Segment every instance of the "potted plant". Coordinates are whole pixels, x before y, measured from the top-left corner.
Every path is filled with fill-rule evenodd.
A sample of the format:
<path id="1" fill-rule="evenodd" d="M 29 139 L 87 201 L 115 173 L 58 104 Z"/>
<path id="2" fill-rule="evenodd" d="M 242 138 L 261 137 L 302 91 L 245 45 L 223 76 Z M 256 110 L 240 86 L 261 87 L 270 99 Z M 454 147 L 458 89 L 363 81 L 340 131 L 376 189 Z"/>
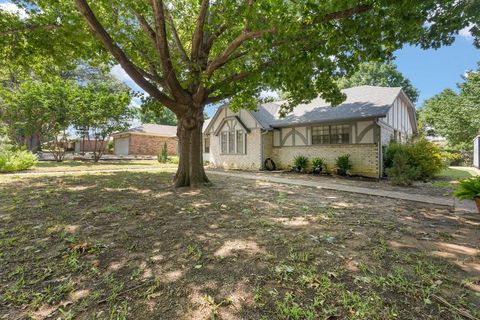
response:
<path id="1" fill-rule="evenodd" d="M 325 160 L 317 157 L 318 158 L 313 158 L 311 162 L 312 164 L 313 169 L 313 173 L 318 174 L 320 174 L 326 166 Z"/>
<path id="2" fill-rule="evenodd" d="M 480 176 L 479 176 L 461 181 L 459 186 L 455 192 L 456 197 L 462 200 L 474 200 L 476 204 L 478 212 L 480 213 Z"/>
<path id="3" fill-rule="evenodd" d="M 350 159 L 350 155 L 348 154 L 340 156 L 336 159 L 336 170 L 338 175 L 342 176 L 346 176 L 348 173 L 348 172 L 352 167 L 352 165 Z"/>
<path id="4" fill-rule="evenodd" d="M 308 158 L 302 155 L 299 155 L 294 158 L 294 170 L 297 172 L 304 172 L 308 164 Z"/>

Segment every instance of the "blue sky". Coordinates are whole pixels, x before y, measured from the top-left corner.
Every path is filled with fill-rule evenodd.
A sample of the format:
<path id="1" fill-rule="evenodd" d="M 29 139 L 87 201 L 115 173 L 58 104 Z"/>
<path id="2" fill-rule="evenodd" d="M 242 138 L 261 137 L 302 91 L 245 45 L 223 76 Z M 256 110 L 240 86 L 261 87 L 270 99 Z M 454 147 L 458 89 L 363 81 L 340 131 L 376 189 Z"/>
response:
<path id="1" fill-rule="evenodd" d="M 477 62 L 480 62 L 480 50 L 473 45 L 473 39 L 466 33 L 462 33 L 451 46 L 442 47 L 436 50 L 423 50 L 417 47 L 408 46 L 396 52 L 396 64 L 405 77 L 409 78 L 413 85 L 420 90 L 420 97 L 417 106 L 421 106 L 423 101 L 439 93 L 446 88 L 456 88 L 456 84 L 463 81 L 461 77 L 467 70 L 477 69 Z"/>

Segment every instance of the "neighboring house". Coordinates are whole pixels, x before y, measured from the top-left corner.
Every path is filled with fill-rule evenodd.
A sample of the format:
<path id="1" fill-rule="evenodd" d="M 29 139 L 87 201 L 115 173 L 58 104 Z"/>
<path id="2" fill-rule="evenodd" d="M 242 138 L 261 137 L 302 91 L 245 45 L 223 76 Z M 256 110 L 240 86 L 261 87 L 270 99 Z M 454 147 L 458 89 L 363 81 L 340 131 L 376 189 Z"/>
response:
<path id="1" fill-rule="evenodd" d="M 303 155 L 309 158 L 320 157 L 326 160 L 329 170 L 335 166 L 335 160 L 339 155 L 350 154 L 353 165 L 352 174 L 378 178 L 383 174 L 382 146 L 386 145 L 393 139 L 403 143 L 411 136 L 417 133 L 417 123 L 414 106 L 401 88 L 361 86 L 343 90 L 347 97 L 341 105 L 333 107 L 320 98 L 314 99 L 311 103 L 298 106 L 284 118 L 280 118 L 279 111 L 282 102 L 277 102 L 259 105 L 257 111 L 241 110 L 234 112 L 226 106 L 219 108 L 204 130 L 204 147 L 208 146 L 208 154 L 211 165 L 218 167 L 259 170 L 264 168 L 265 159 L 272 158 L 278 168 L 286 169 L 293 164 L 294 156 Z"/>
<path id="2" fill-rule="evenodd" d="M 78 138 L 74 140 L 74 152 L 77 153 L 93 152 L 93 151 L 102 149 L 107 143 L 108 145 L 108 141 L 104 141 L 93 139 L 82 138 Z"/>
<path id="3" fill-rule="evenodd" d="M 203 143 L 203 160 L 206 161 L 210 161 L 210 155 L 209 157 L 210 151 L 210 140 L 209 136 L 205 136 L 204 134 L 202 145 Z M 208 119 L 204 121 L 202 132 L 205 132 L 206 128 L 209 126 L 211 119 Z"/>
<path id="4" fill-rule="evenodd" d="M 158 155 L 166 142 L 169 156 L 177 155 L 178 149 L 178 140 L 176 134 L 177 130 L 176 126 L 149 124 L 144 124 L 126 131 L 113 134 L 114 144 L 114 154 L 119 155 Z"/>
<path id="5" fill-rule="evenodd" d="M 477 135 L 473 141 L 474 146 L 473 151 L 473 166 L 480 169 L 480 135 Z"/>

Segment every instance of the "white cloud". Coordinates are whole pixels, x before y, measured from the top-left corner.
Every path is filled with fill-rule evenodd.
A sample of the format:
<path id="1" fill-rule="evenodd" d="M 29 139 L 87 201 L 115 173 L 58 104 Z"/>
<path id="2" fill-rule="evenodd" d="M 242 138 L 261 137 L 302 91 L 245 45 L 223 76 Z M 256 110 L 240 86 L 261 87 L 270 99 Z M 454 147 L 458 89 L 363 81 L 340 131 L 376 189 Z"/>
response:
<path id="1" fill-rule="evenodd" d="M 459 36 L 464 38 L 468 40 L 472 40 L 473 39 L 473 35 L 470 33 L 470 29 L 474 26 L 472 25 L 470 25 L 464 28 L 459 31 Z"/>
<path id="2" fill-rule="evenodd" d="M 140 88 L 130 77 L 119 64 L 116 64 L 110 71 L 111 75 L 113 76 L 120 81 L 124 82 L 125 84 L 133 90 L 141 92 L 146 94 L 143 89 Z"/>
<path id="3" fill-rule="evenodd" d="M 111 70 L 110 73 L 117 79 L 123 82 L 129 82 L 133 81 L 120 65 L 116 64 Z"/>
<path id="4" fill-rule="evenodd" d="M 12 3 L 0 3 L 0 10 L 6 11 L 17 15 L 22 19 L 26 19 L 28 16 L 28 14 L 25 9 L 18 7 L 16 4 Z"/>

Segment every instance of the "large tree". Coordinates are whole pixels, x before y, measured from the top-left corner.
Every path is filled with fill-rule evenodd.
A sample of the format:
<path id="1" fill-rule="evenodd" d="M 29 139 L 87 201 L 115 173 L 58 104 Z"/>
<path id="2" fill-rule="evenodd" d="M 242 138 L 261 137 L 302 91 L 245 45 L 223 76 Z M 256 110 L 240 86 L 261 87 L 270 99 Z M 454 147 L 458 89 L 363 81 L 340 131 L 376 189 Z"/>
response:
<path id="1" fill-rule="evenodd" d="M 473 147 L 472 140 L 480 131 L 480 64 L 477 70 L 468 72 L 463 78 L 464 82 L 458 85 L 459 92 L 458 93 L 451 89 L 447 89 L 435 96 L 425 101 L 424 105 L 420 111 L 420 118 L 425 124 L 434 128 L 435 132 L 447 138 L 449 146 L 455 148 L 465 150 L 469 150 Z"/>
<path id="2" fill-rule="evenodd" d="M 58 139 L 62 140 L 66 136 L 66 132 L 70 124 L 70 114 L 77 86 L 73 81 L 66 81 L 59 78 L 55 79 L 51 78 L 48 82 L 37 80 L 32 80 L 24 81 L 13 87 L 6 87 L 0 88 L 0 115 L 2 119 L 7 125 L 9 135 L 13 138 L 18 145 L 25 145 L 29 151 L 39 151 L 42 143 L 46 143 L 57 152 L 54 152 L 55 158 L 60 161 L 63 157 L 63 152 L 55 147 L 59 146 Z"/>
<path id="3" fill-rule="evenodd" d="M 344 98 L 336 83 L 336 79 L 352 72 L 360 62 L 386 59 L 405 43 L 418 44 L 424 47 L 436 47 L 452 43 L 459 30 L 469 26 L 475 37 L 479 35 L 478 23 L 480 12 L 478 1 L 466 0 L 453 1 L 449 0 L 367 0 L 362 2 L 347 0 L 316 1 L 310 0 L 121 0 L 74 0 L 75 5 L 98 42 L 89 42 L 83 35 L 84 26 L 70 4 L 72 0 L 37 0 L 19 1 L 37 10 L 29 16 L 33 22 L 38 16 L 44 19 L 38 25 L 48 29 L 48 23 L 56 23 L 62 36 L 73 30 L 77 41 L 85 41 L 84 47 L 90 49 L 100 43 L 123 68 L 130 77 L 153 98 L 177 115 L 180 161 L 175 180 L 177 186 L 198 185 L 208 181 L 203 168 L 201 156 L 201 132 L 204 119 L 203 111 L 206 104 L 227 99 L 233 108 L 255 108 L 261 91 L 266 89 L 286 92 L 289 96 L 283 109 L 284 113 L 300 103 L 310 100 L 319 95 L 334 104 L 340 103 Z"/>
<path id="4" fill-rule="evenodd" d="M 354 74 L 348 77 L 341 78 L 338 85 L 342 88 L 346 88 L 363 85 L 381 86 L 392 87 L 402 87 L 407 95 L 414 103 L 417 101 L 419 94 L 418 89 L 413 86 L 409 79 L 405 78 L 403 74 L 399 71 L 394 63 L 390 62 L 380 62 L 372 61 L 370 62 L 362 63 Z"/>

